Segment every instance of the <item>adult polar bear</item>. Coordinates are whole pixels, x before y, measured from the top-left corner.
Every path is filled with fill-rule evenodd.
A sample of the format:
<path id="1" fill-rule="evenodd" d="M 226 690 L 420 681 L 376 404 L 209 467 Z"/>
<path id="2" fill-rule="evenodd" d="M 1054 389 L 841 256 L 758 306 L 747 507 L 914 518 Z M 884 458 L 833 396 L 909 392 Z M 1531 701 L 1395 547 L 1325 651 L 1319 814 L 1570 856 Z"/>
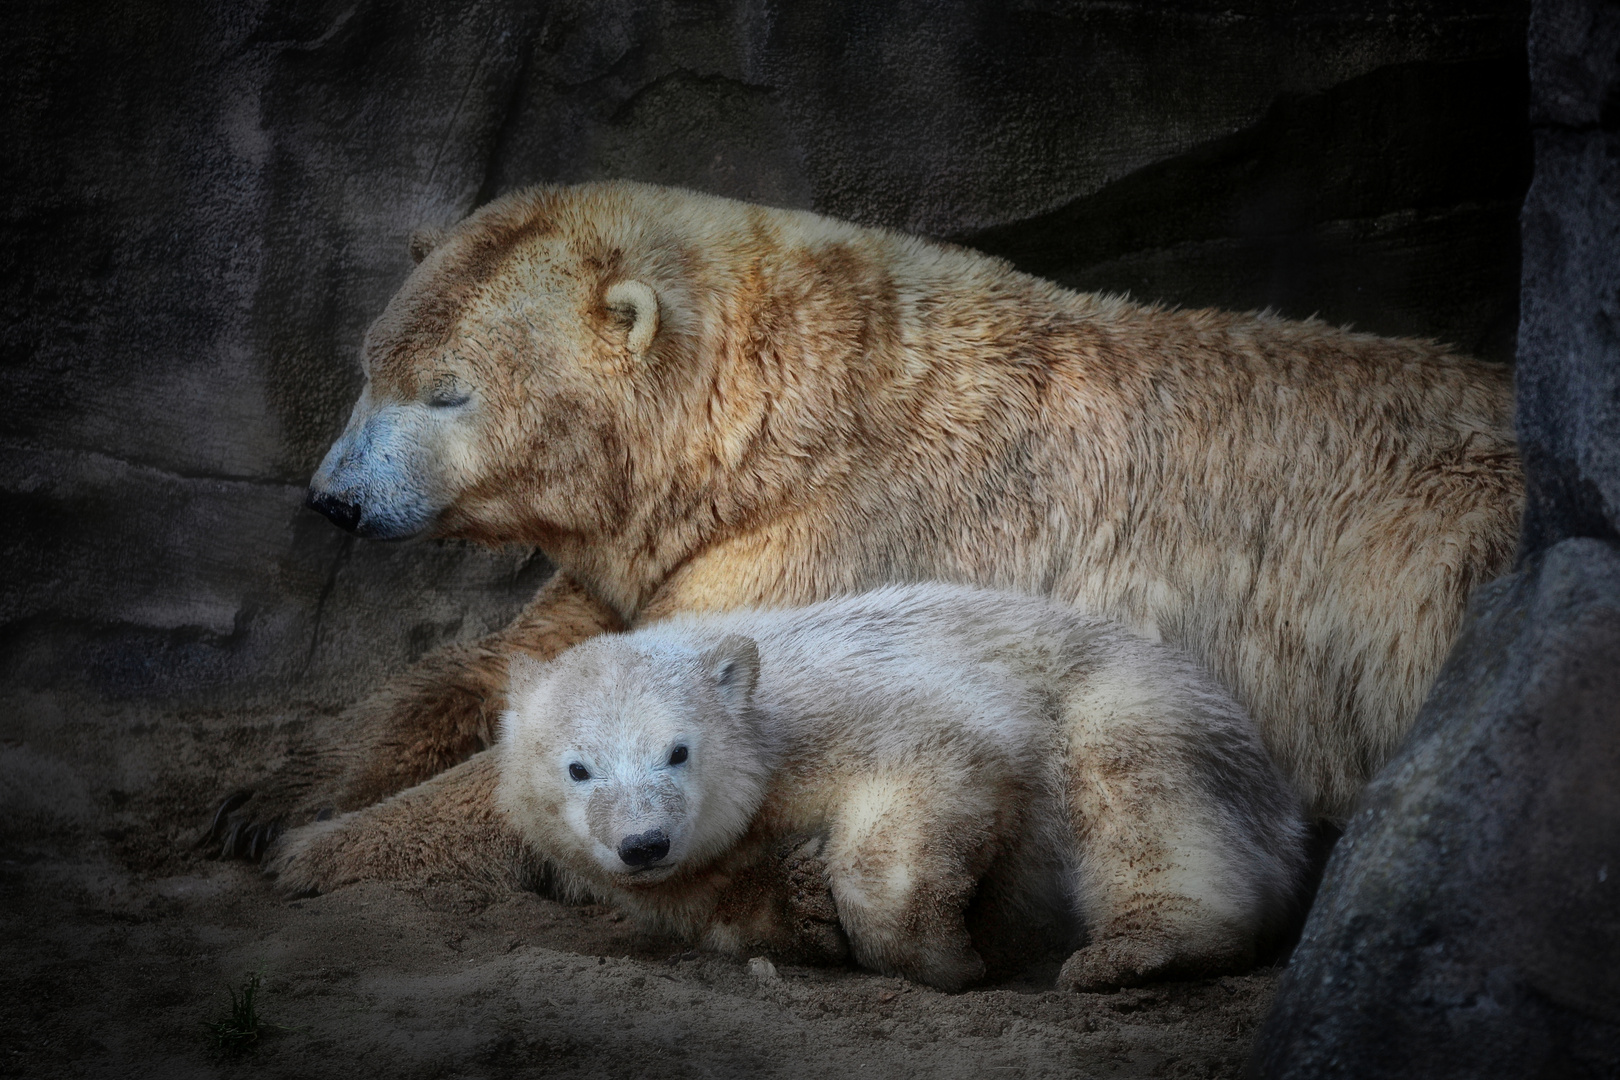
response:
<path id="1" fill-rule="evenodd" d="M 503 705 L 504 657 L 518 650 L 544 659 L 593 634 L 691 611 L 802 604 L 891 582 L 940 579 L 1051 596 L 1150 630 L 1192 652 L 1254 713 L 1269 747 L 1316 816 L 1338 818 L 1407 728 L 1452 639 L 1471 588 L 1508 567 L 1522 498 L 1507 372 L 1423 342 L 1387 339 L 1264 315 L 1170 310 L 1068 291 L 970 251 L 819 217 L 629 182 L 525 190 L 489 204 L 445 235 L 412 243 L 421 263 L 370 331 L 364 347 L 365 385 L 348 424 L 311 483 L 310 504 L 364 537 L 450 536 L 539 546 L 560 569 L 513 625 L 488 639 L 433 655 L 302 748 L 256 800 L 229 799 L 215 820 L 226 849 L 257 855 L 279 830 L 329 808 L 354 812 L 281 837 L 272 863 L 291 889 L 325 889 L 357 878 L 509 877 L 522 849 L 492 806 L 495 771 L 483 749 Z"/>

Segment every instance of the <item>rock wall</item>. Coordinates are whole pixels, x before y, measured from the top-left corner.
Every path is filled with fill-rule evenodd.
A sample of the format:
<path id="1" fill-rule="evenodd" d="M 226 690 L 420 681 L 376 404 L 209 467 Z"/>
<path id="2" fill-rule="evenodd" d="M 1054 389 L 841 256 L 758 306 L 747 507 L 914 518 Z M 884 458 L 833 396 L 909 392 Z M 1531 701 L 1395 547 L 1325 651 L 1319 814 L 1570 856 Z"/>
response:
<path id="1" fill-rule="evenodd" d="M 303 485 L 357 392 L 359 337 L 407 272 L 406 237 L 417 224 L 453 222 L 490 197 L 525 183 L 621 176 L 676 184 L 962 240 L 1074 285 L 1181 303 L 1276 308 L 1380 331 L 1441 336 L 1494 359 L 1510 359 L 1518 315 L 1516 213 L 1530 175 L 1522 3 L 1401 0 L 1301 5 L 1273 2 L 766 3 L 762 0 L 336 3 L 289 0 L 152 4 L 35 1 L 12 6 L 0 44 L 0 309 L 8 405 L 0 452 L 7 575 L 0 589 L 0 686 L 9 702 L 3 737 L 36 741 L 110 710 L 332 708 L 438 643 L 471 636 L 504 620 L 549 570 L 533 552 L 484 553 L 453 544 L 355 544 L 300 506 Z"/>
<path id="2" fill-rule="evenodd" d="M 1530 491 L 1518 572 L 1480 591 L 1468 623 L 1405 747 L 1369 787 L 1331 861 L 1305 931 L 1251 1060 L 1251 1073 L 1267 1077 L 1612 1077 L 1620 1074 L 1620 703 L 1620 297 L 1620 5 L 1610 0 L 1537 0 L 1530 27 L 1536 172 L 1523 213 L 1523 306 L 1517 366 L 1518 420 Z"/>

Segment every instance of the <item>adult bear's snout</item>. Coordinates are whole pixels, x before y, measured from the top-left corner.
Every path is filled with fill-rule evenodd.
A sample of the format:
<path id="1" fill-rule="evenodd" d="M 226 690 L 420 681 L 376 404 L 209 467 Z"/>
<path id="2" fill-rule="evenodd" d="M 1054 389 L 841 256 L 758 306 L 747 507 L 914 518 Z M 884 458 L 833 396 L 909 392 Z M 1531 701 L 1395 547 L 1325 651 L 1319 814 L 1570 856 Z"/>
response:
<path id="1" fill-rule="evenodd" d="M 668 853 L 670 846 L 669 838 L 662 830 L 656 828 L 643 833 L 631 835 L 622 839 L 618 847 L 619 858 L 626 864 L 634 868 L 644 867 L 661 859 Z"/>
<path id="2" fill-rule="evenodd" d="M 306 506 L 322 514 L 339 527 L 350 533 L 356 532 L 361 516 L 361 508 L 357 505 L 344 502 L 327 493 L 315 491 L 312 487 L 307 494 Z"/>

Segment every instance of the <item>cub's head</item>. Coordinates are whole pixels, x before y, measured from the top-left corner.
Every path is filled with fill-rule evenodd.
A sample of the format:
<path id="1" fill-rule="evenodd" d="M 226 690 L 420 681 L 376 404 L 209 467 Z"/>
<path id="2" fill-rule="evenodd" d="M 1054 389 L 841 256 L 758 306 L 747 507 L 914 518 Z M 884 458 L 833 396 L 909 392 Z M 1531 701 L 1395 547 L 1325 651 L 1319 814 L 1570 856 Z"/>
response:
<path id="1" fill-rule="evenodd" d="M 608 635 L 587 641 L 545 665 L 519 655 L 511 664 L 509 708 L 502 721 L 500 802 L 510 817 L 539 849 L 578 871 L 610 875 L 618 885 L 632 887 L 664 880 L 682 866 L 698 866 L 723 852 L 742 836 L 763 799 L 771 765 L 751 699 L 760 663 L 752 640 L 735 635 L 704 651 L 645 637 Z"/>
<path id="2" fill-rule="evenodd" d="M 424 534 L 565 548 L 570 538 L 622 529 L 635 512 L 632 493 L 668 464 L 657 457 L 679 443 L 688 401 L 700 385 L 692 360 L 700 317 L 693 298 L 709 292 L 696 250 L 682 239 L 680 208 L 697 197 L 628 183 L 528 190 L 496 201 L 448 231 L 418 231 L 410 246 L 419 265 L 369 331 L 361 351 L 365 382 L 346 426 L 309 483 L 308 504 L 345 529 L 373 539 L 401 539 Z"/>

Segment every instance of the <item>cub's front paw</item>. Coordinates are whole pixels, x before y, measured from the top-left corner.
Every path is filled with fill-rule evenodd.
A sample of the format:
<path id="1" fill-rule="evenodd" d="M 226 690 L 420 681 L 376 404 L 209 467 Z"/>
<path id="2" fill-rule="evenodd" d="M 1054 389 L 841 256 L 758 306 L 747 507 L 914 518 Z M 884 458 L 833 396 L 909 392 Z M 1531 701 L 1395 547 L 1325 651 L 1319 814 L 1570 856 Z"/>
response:
<path id="1" fill-rule="evenodd" d="M 719 891 L 702 938 L 707 947 L 745 957 L 763 951 L 778 960 L 796 964 L 829 965 L 842 964 L 849 955 L 849 943 L 841 927 L 823 863 L 819 856 L 820 841 L 799 836 L 763 849 L 751 862 L 730 872 Z"/>
<path id="2" fill-rule="evenodd" d="M 947 992 L 958 992 L 981 981 L 986 973 L 986 966 L 981 956 L 968 945 L 955 948 L 942 948 L 927 957 L 914 968 L 900 972 L 909 978 Z"/>

